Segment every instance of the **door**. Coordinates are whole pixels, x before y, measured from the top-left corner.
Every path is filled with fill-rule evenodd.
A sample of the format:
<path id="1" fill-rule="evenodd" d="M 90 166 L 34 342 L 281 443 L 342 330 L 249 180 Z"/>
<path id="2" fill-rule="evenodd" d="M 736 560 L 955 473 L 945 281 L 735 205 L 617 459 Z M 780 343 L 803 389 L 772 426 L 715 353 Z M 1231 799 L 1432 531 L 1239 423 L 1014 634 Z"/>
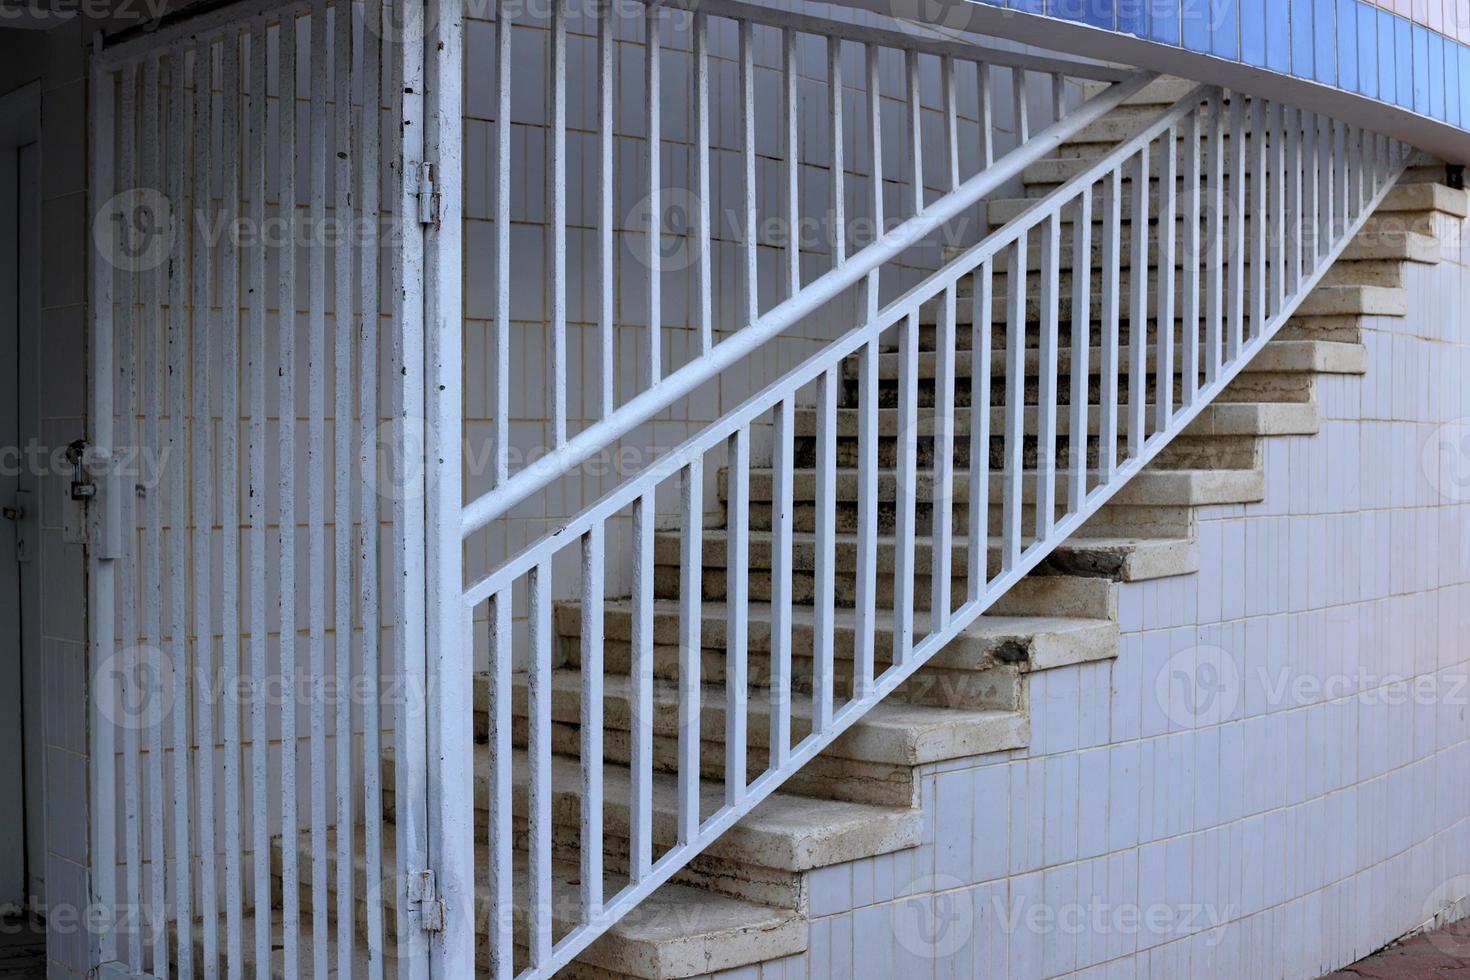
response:
<path id="1" fill-rule="evenodd" d="M 8 126 L 0 135 L 0 448 L 0 611 L 0 841 L 23 841 L 25 846 L 0 848 L 0 910 L 18 909 L 43 901 L 44 823 L 41 817 L 42 758 L 42 684 L 36 601 L 37 485 L 40 477 L 26 448 L 38 444 L 34 347 L 39 309 L 38 268 L 38 147 L 31 134 Z"/>

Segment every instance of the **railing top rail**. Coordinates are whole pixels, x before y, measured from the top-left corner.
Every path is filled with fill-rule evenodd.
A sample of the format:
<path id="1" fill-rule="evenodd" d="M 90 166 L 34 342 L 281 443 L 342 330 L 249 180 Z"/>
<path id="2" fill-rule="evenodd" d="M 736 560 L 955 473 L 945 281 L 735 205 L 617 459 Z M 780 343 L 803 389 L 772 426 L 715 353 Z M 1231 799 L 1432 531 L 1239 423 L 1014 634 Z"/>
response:
<path id="1" fill-rule="evenodd" d="M 734 0 L 667 0 L 668 7 L 726 17 L 859 43 L 871 43 L 893 48 L 917 51 L 1001 67 L 1018 68 L 1049 74 L 1061 74 L 1092 81 L 1121 82 L 1135 74 L 1136 69 L 1002 49 L 933 35 L 931 27 L 915 23 L 913 33 L 841 21 Z"/>
<path id="2" fill-rule="evenodd" d="M 882 234 L 872 243 L 722 341 L 705 356 L 682 367 L 508 479 L 505 483 L 465 505 L 461 515 L 461 532 L 467 538 L 567 472 L 699 388 L 848 289 L 862 282 L 868 273 L 893 260 L 1021 174 L 1023 170 L 1140 91 L 1157 77 L 1153 72 L 1139 72 L 1099 94 L 916 215 Z"/>

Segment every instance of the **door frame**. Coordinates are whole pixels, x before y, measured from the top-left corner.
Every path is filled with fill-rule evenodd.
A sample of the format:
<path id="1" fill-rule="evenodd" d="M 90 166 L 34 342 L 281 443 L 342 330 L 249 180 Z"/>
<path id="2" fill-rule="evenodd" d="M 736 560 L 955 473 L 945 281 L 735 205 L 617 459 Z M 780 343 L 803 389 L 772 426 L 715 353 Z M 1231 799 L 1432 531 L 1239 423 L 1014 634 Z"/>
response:
<path id="1" fill-rule="evenodd" d="M 25 846 L 19 850 L 19 906 L 44 905 L 44 729 L 39 587 L 34 574 L 27 576 L 16 545 L 24 537 L 30 548 L 30 569 L 39 561 L 40 474 L 18 465 L 14 474 L 0 476 L 0 504 L 25 506 L 25 514 L 17 520 L 2 522 L 13 532 L 0 538 L 0 588 L 6 626 L 17 655 L 13 663 L 0 663 L 9 682 L 0 686 L 0 716 L 8 720 L 0 734 L 0 743 L 13 742 L 21 749 L 10 756 L 3 779 L 18 781 L 17 812 L 3 819 L 17 821 Z M 0 96 L 0 194 L 13 206 L 0 210 L 0 302 L 15 305 L 14 336 L 5 336 L 2 343 L 15 354 L 14 373 L 0 389 L 14 387 L 14 434 L 17 447 L 40 436 L 38 405 L 39 272 L 40 224 L 40 85 L 34 82 Z M 0 909 L 15 906 L 14 881 L 0 883 Z M 22 248 L 22 235 L 30 252 Z M 34 193 L 22 196 L 28 186 Z"/>

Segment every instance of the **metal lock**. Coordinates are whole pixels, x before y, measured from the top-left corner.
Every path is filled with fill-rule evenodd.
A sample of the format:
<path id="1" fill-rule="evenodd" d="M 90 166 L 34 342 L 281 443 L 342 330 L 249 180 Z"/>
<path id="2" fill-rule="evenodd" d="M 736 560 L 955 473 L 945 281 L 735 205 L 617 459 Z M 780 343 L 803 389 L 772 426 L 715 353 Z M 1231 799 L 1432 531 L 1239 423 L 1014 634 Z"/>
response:
<path id="1" fill-rule="evenodd" d="M 85 440 L 76 440 L 68 446 L 66 457 L 73 470 L 70 491 L 71 499 L 77 501 L 87 501 L 96 496 L 97 485 L 87 477 L 86 466 L 87 446 Z"/>

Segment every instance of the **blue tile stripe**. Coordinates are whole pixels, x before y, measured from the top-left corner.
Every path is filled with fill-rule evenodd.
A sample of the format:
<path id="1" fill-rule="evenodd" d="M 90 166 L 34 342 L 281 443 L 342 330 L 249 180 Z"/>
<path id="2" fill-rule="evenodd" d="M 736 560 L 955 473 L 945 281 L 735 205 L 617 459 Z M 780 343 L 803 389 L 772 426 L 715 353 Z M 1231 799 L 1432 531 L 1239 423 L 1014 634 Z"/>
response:
<path id="1" fill-rule="evenodd" d="M 1407 110 L 1470 131 L 1470 46 L 1362 0 L 977 0 L 983 3 L 1067 20 L 1314 81 Z"/>

